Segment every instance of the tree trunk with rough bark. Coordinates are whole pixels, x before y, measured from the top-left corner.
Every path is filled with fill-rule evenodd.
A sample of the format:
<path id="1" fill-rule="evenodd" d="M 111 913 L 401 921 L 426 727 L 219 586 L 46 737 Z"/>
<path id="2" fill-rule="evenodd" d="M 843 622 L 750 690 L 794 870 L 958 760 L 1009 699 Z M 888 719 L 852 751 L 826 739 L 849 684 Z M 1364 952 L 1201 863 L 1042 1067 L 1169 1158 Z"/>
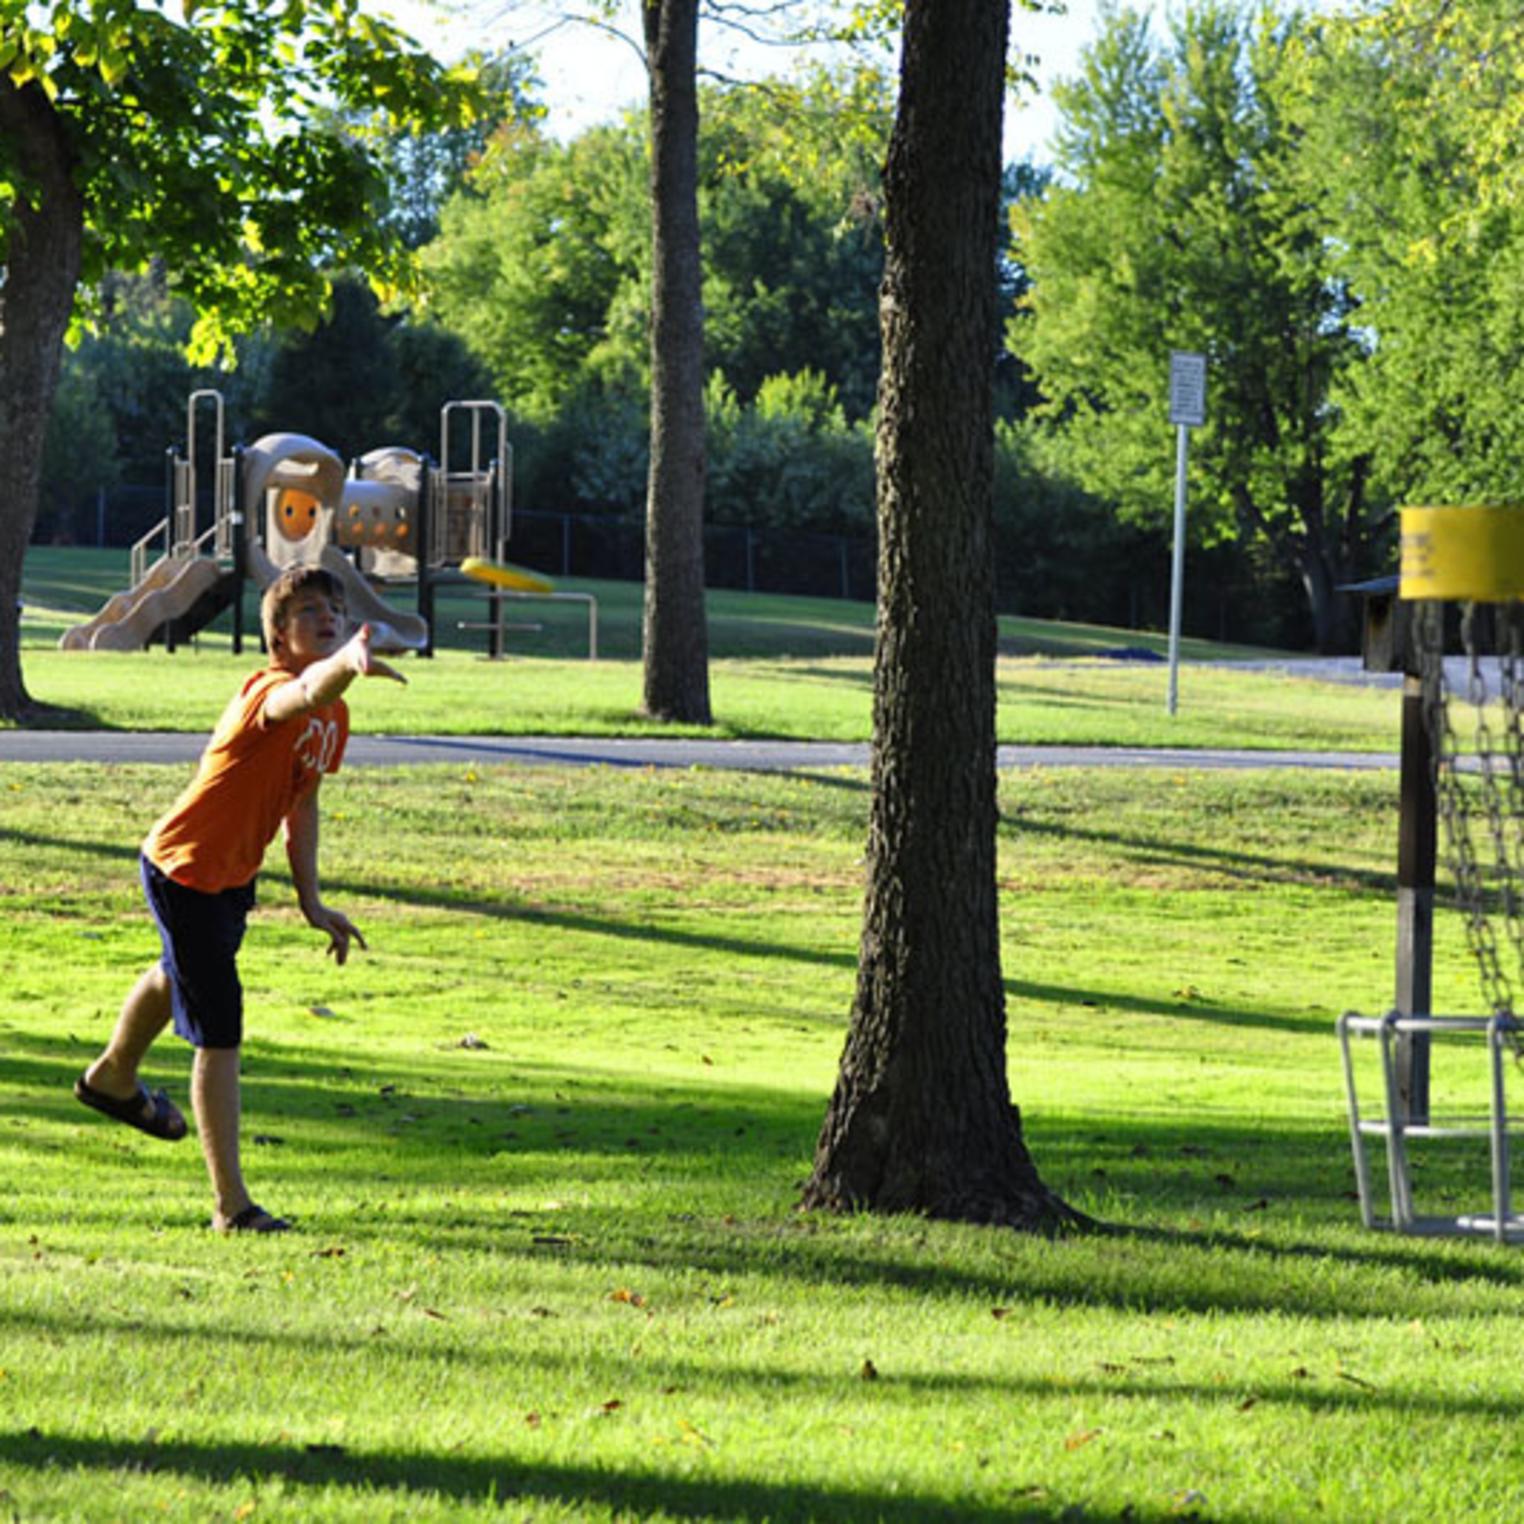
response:
<path id="1" fill-rule="evenodd" d="M 651 179 L 653 244 L 651 409 L 643 634 L 643 704 L 648 715 L 668 721 L 707 724 L 711 721 L 702 526 L 706 463 L 700 237 L 697 197 L 698 110 L 696 68 L 698 0 L 643 0 L 643 14 L 650 85 Z"/>
<path id="2" fill-rule="evenodd" d="M 991 545 L 993 458 L 993 357 L 997 351 L 996 263 L 1002 113 L 1009 18 L 1006 0 L 907 0 L 900 94 L 885 178 L 887 258 L 881 297 L 883 355 L 878 436 L 878 616 L 867 889 L 856 994 L 846 1046 L 802 1203 L 809 1208 L 915 1213 L 1050 1232 L 1082 1220 L 1045 1188 L 1029 1155 L 1009 1090 L 996 890 L 995 621 Z"/>
<path id="3" fill-rule="evenodd" d="M 0 70 L 0 139 L 6 143 L 13 172 L 36 194 L 19 197 L 4 256 L 4 278 L 0 285 L 0 718 L 22 720 L 35 710 L 24 684 L 19 651 L 19 599 L 23 561 L 37 513 L 45 435 L 60 368 L 62 345 L 79 276 L 85 209 L 73 178 L 74 155 L 62 123 L 43 90 L 34 83 L 17 89 Z"/>

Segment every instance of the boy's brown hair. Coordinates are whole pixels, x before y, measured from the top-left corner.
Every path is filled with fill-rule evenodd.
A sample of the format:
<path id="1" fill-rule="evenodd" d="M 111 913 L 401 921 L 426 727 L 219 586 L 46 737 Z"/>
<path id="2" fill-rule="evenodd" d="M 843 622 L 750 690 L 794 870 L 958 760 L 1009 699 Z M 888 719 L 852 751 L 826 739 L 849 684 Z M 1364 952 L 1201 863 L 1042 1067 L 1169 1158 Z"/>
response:
<path id="1" fill-rule="evenodd" d="M 261 600 L 261 623 L 265 642 L 271 656 L 278 656 L 290 602 L 299 594 L 312 588 L 322 592 L 342 611 L 345 605 L 344 590 L 338 578 L 325 568 L 317 565 L 304 564 L 287 567 L 266 589 Z"/>

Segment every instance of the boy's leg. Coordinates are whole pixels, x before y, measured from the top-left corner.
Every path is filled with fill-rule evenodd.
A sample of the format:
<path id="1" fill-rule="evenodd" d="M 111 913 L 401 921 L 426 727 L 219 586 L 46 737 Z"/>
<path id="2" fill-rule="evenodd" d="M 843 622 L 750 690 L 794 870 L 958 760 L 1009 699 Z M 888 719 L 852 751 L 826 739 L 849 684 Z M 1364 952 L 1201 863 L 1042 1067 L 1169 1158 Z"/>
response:
<path id="1" fill-rule="evenodd" d="M 170 983 L 161 964 L 156 963 L 142 974 L 126 998 L 107 1046 L 85 1072 L 85 1081 L 92 1089 L 117 1100 L 126 1100 L 138 1093 L 138 1069 L 144 1055 L 169 1022 L 172 1011 Z"/>
<path id="2" fill-rule="evenodd" d="M 286 1230 L 291 1225 L 254 1205 L 241 1174 L 239 1147 L 241 1101 L 239 1048 L 197 1048 L 191 1077 L 191 1094 L 204 1156 L 215 1199 L 213 1226 L 222 1231 L 276 1232 Z"/>
<path id="3" fill-rule="evenodd" d="M 221 1227 L 253 1204 L 241 1175 L 239 1147 L 240 1115 L 240 1048 L 198 1048 L 195 1053 L 191 1084 L 191 1097 L 216 1206 L 215 1223 Z"/>

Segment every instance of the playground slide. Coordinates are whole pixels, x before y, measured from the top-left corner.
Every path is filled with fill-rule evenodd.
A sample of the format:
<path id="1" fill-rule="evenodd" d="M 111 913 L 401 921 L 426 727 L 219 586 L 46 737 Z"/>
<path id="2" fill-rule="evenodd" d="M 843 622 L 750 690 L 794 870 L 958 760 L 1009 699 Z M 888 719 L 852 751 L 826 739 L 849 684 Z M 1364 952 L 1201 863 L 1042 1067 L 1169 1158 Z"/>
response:
<path id="1" fill-rule="evenodd" d="M 175 569 L 176 563 L 168 558 L 161 558 L 152 564 L 141 581 L 127 590 L 114 594 L 91 619 L 64 632 L 59 641 L 60 650 L 88 650 L 97 631 L 127 616 L 138 602 L 149 593 L 165 584 Z"/>
<path id="2" fill-rule="evenodd" d="M 186 613 L 224 574 L 215 560 L 204 557 L 177 559 L 166 557 L 154 563 L 136 586 L 113 596 L 93 619 L 64 633 L 59 642 L 62 650 L 135 650 L 143 648 L 157 627 Z"/>
<path id="3" fill-rule="evenodd" d="M 338 577 L 345 590 L 346 611 L 354 623 L 367 623 L 371 626 L 373 648 L 385 651 L 423 650 L 428 644 L 428 627 L 423 617 L 395 610 L 375 593 L 370 584 L 342 551 L 331 545 L 323 548 L 319 564 Z"/>
<path id="4" fill-rule="evenodd" d="M 338 578 L 345 591 L 346 611 L 352 621 L 371 625 L 374 648 L 385 651 L 424 650 L 429 642 L 427 624 L 420 616 L 407 614 L 393 608 L 378 596 L 344 553 L 334 546 L 325 546 L 319 564 Z M 266 587 L 281 571 L 257 542 L 250 542 L 247 553 L 248 573 L 261 588 Z"/>

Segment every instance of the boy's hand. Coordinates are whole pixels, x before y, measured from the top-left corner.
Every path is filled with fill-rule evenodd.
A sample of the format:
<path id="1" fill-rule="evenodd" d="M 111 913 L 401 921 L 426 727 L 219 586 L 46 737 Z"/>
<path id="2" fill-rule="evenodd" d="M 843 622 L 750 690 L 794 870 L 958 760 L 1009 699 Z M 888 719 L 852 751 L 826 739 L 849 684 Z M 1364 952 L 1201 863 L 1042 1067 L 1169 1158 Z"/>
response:
<path id="1" fill-rule="evenodd" d="M 402 673 L 372 652 L 370 643 L 372 638 L 371 626 L 367 623 L 362 625 L 357 633 L 351 638 L 346 647 L 353 670 L 359 676 L 376 676 L 390 679 L 406 685 L 407 679 Z"/>
<path id="2" fill-rule="evenodd" d="M 326 952 L 335 958 L 338 965 L 343 966 L 347 960 L 351 939 L 362 949 L 368 950 L 367 944 L 359 929 L 341 912 L 320 905 L 307 913 L 307 920 L 314 928 L 326 934 L 330 940 Z"/>

